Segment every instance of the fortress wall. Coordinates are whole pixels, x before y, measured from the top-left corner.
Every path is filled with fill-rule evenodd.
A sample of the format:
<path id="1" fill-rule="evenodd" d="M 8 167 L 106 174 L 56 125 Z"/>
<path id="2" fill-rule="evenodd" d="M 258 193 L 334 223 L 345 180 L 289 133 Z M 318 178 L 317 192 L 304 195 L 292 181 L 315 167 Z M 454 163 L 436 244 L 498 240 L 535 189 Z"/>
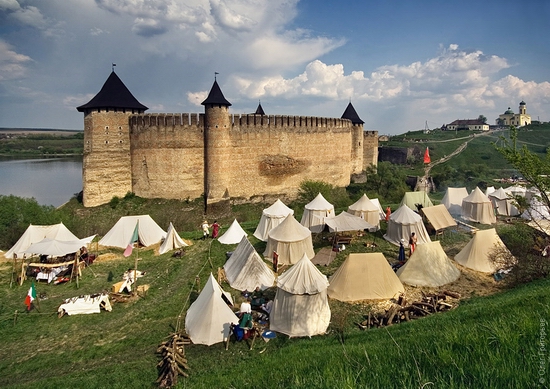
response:
<path id="1" fill-rule="evenodd" d="M 196 198 L 200 197 L 204 190 L 204 147 L 203 114 L 143 114 L 130 117 L 131 154 L 132 162 L 132 185 L 134 193 L 139 196 L 147 198 L 166 198 L 177 199 Z"/>
<path id="2" fill-rule="evenodd" d="M 364 170 L 371 165 L 377 166 L 378 158 L 378 145 L 379 147 L 378 138 L 378 131 L 363 131 L 363 170 Z"/>

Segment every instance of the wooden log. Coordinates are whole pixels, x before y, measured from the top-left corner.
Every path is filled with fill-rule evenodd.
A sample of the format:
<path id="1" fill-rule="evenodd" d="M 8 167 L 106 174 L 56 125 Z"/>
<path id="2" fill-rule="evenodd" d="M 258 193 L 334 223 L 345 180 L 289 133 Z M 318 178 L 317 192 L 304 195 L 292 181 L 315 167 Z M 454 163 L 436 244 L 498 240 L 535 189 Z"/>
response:
<path id="1" fill-rule="evenodd" d="M 444 294 L 451 297 L 458 299 L 461 297 L 460 293 L 446 290 L 442 292 Z"/>

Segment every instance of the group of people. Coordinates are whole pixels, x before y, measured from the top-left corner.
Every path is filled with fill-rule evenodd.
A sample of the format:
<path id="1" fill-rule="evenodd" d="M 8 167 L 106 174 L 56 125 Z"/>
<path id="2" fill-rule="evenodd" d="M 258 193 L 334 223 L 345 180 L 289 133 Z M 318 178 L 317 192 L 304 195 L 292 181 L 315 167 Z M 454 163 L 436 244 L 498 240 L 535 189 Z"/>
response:
<path id="1" fill-rule="evenodd" d="M 268 321 L 272 306 L 272 300 L 264 297 L 263 292 L 258 286 L 253 293 L 246 291 L 242 294 L 245 299 L 241 304 L 237 315 L 239 319 L 239 325 L 232 327 L 237 340 L 247 339 L 251 330 L 254 328 L 253 309 L 258 315 L 257 320 L 264 321 Z"/>
<path id="2" fill-rule="evenodd" d="M 218 238 L 219 232 L 221 226 L 215 221 L 211 226 L 205 219 L 201 225 L 201 227 L 203 234 L 202 240 L 203 238 L 203 240 L 207 239 L 210 235 L 210 233 L 209 229 L 212 228 L 212 233 L 211 238 L 214 239 Z"/>

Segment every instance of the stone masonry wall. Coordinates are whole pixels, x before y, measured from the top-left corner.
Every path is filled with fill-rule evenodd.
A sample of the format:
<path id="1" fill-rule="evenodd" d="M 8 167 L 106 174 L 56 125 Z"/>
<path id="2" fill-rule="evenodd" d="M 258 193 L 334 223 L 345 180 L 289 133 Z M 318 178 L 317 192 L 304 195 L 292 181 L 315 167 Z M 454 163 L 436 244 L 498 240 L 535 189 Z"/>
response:
<path id="1" fill-rule="evenodd" d="M 378 131 L 364 131 L 363 136 L 363 170 L 364 170 L 371 165 L 377 166 L 378 160 Z"/>

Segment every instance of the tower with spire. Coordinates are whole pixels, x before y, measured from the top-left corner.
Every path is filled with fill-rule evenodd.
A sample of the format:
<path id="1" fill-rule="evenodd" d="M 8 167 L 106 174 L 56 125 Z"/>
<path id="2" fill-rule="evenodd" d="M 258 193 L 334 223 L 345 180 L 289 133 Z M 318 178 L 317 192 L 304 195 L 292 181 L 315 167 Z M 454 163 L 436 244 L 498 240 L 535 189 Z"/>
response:
<path id="1" fill-rule="evenodd" d="M 341 118 L 343 119 L 347 119 L 351 121 L 353 125 L 352 134 L 351 152 L 352 168 L 351 174 L 356 176 L 360 175 L 365 170 L 363 154 L 364 136 L 364 121 L 360 118 L 350 100 Z"/>

